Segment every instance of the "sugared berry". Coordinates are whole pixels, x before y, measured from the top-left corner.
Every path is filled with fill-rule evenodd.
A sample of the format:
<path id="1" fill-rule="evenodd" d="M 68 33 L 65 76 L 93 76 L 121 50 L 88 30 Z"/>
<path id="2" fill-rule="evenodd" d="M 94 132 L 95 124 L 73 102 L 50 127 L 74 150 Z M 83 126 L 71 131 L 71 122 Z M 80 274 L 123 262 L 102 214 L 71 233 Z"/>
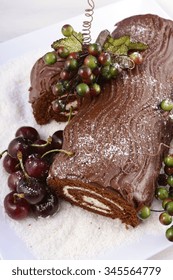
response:
<path id="1" fill-rule="evenodd" d="M 34 178 L 26 178 L 23 180 L 21 180 L 17 186 L 17 192 L 19 195 L 23 194 L 25 199 L 31 204 L 35 204 L 39 203 L 43 199 L 46 194 L 46 188 L 45 183 L 41 182 Z"/>
<path id="2" fill-rule="evenodd" d="M 59 201 L 58 197 L 52 192 L 53 191 L 47 190 L 47 193 L 44 198 L 41 202 L 32 206 L 33 213 L 38 217 L 46 217 L 51 216 L 57 212 L 59 208 Z"/>
<path id="3" fill-rule="evenodd" d="M 48 174 L 49 166 L 45 159 L 40 157 L 36 154 L 32 154 L 30 155 L 29 155 L 25 162 L 25 169 L 27 174 L 31 177 L 38 178 L 43 179 L 41 178 L 46 178 Z"/>

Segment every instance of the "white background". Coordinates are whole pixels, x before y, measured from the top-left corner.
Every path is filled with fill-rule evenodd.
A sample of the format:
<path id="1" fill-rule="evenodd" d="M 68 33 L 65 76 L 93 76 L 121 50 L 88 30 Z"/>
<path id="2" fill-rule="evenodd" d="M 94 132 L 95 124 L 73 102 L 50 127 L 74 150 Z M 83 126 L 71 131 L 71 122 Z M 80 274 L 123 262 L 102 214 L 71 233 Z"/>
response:
<path id="1" fill-rule="evenodd" d="M 55 23 L 72 17 L 80 14 L 84 13 L 84 9 L 88 7 L 87 0 L 62 0 L 64 1 L 56 0 L 0 0 L 0 42 L 4 42 L 11 39 L 30 32 L 50 25 Z M 155 0 L 159 4 L 172 19 L 173 17 L 173 0 Z M 151 259 L 173 259 L 173 246 L 168 249 L 152 257 Z M 105 5 L 111 4 L 122 0 L 95 0 L 96 9 Z M 129 1 L 130 6 L 130 0 Z"/>
<path id="2" fill-rule="evenodd" d="M 2 42 L 21 35 L 35 30 L 55 23 L 83 13 L 87 6 L 87 0 L 24 0 L 0 0 L 0 42 Z M 173 18 L 173 0 L 156 0 L 165 11 Z M 122 0 L 95 0 L 96 9 L 105 5 L 111 4 Z M 125 7 L 126 10 L 129 7 Z M 130 0 L 129 1 L 130 6 Z"/>

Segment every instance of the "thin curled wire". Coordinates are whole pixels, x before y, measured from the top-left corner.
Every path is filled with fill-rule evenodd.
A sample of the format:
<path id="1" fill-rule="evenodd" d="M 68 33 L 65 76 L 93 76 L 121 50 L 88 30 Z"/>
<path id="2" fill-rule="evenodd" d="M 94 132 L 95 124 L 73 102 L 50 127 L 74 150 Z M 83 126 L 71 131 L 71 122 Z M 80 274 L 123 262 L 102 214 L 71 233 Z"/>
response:
<path id="1" fill-rule="evenodd" d="M 86 9 L 85 10 L 85 16 L 88 18 L 90 18 L 90 20 L 87 20 L 83 21 L 83 25 L 82 32 L 83 36 L 84 44 L 89 44 L 91 41 L 91 26 L 92 24 L 94 11 L 95 5 L 93 0 L 89 0 L 87 1 L 90 7 Z"/>

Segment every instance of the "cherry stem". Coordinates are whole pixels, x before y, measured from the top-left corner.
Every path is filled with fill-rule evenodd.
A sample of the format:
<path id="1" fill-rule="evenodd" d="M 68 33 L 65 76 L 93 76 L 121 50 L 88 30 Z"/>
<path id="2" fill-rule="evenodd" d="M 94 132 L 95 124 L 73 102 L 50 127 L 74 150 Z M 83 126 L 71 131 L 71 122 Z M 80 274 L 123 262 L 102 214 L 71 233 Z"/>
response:
<path id="1" fill-rule="evenodd" d="M 61 149 L 54 149 L 49 151 L 48 151 L 41 156 L 41 158 L 42 158 L 50 153 L 56 152 L 60 152 L 65 154 L 69 156 L 70 157 L 74 155 L 74 152 L 68 151 Z"/>
<path id="2" fill-rule="evenodd" d="M 71 105 L 70 109 L 70 113 L 68 119 L 68 123 L 69 123 L 72 117 L 73 107 Z"/>
<path id="3" fill-rule="evenodd" d="M 21 198 L 19 199 L 25 198 L 25 197 L 24 193 L 14 193 L 13 195 L 15 204 L 17 202 L 16 198 Z"/>
<path id="4" fill-rule="evenodd" d="M 52 143 L 52 138 L 53 137 L 49 136 L 46 142 L 47 143 L 41 144 L 31 144 L 32 147 L 45 147 L 50 144 Z"/>
<path id="5" fill-rule="evenodd" d="M 8 150 L 4 150 L 1 154 L 0 152 L 0 160 L 2 158 L 3 154 L 7 152 L 8 154 Z"/>
<path id="6" fill-rule="evenodd" d="M 25 170 L 23 162 L 23 157 L 21 151 L 18 151 L 17 153 L 17 157 L 19 161 L 20 166 L 26 179 L 29 179 L 30 177 Z"/>

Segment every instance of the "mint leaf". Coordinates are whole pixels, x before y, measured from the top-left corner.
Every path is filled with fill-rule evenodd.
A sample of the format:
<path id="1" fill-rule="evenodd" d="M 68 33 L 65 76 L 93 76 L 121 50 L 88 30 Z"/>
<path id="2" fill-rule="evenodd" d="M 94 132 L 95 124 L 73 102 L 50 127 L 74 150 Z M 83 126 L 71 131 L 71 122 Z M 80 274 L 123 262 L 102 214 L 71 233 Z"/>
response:
<path id="1" fill-rule="evenodd" d="M 139 42 L 131 42 L 130 37 L 131 36 L 124 36 L 115 39 L 110 36 L 109 35 L 103 47 L 105 51 L 107 51 L 117 55 L 127 55 L 129 50 L 143 50 L 147 49 L 148 46 L 146 44 Z"/>
<path id="2" fill-rule="evenodd" d="M 64 47 L 68 49 L 70 53 L 71 52 L 77 52 L 82 50 L 83 37 L 82 33 L 78 33 L 74 31 L 72 35 L 66 38 L 60 39 L 56 41 L 51 45 L 54 50 L 56 50 L 60 47 Z"/>

